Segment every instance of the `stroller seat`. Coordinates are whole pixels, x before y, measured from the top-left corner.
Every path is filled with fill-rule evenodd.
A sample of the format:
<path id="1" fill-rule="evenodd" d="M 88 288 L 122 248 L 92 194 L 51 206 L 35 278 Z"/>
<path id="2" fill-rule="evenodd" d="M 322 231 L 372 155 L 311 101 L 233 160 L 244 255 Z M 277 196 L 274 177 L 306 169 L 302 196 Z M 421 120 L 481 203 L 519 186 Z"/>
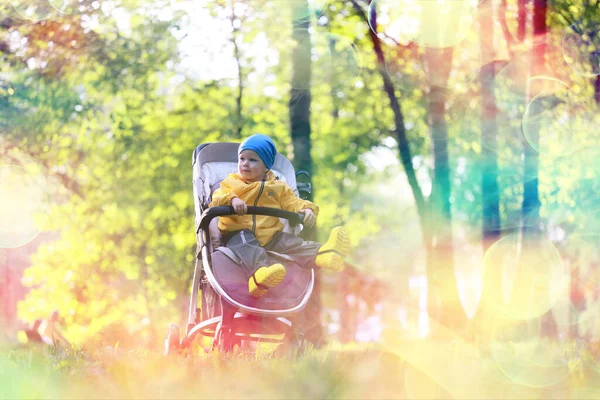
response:
<path id="1" fill-rule="evenodd" d="M 288 310 L 297 307 L 303 300 L 312 283 L 310 270 L 306 270 L 294 262 L 269 254 L 269 264 L 280 262 L 286 267 L 286 275 L 283 281 L 275 287 L 270 289 L 267 294 L 259 298 L 252 297 L 248 291 L 248 281 L 240 267 L 223 252 L 218 249 L 212 254 L 213 272 L 216 280 L 231 299 L 248 307 L 266 310 Z"/>
<path id="2" fill-rule="evenodd" d="M 266 295 L 258 299 L 251 296 L 248 291 L 248 281 L 238 264 L 237 257 L 228 249 L 222 246 L 221 233 L 218 228 L 218 221 L 215 217 L 209 224 L 209 237 L 210 271 L 206 271 L 209 281 L 214 280 L 210 283 L 227 301 L 241 308 L 260 313 L 264 310 L 288 312 L 297 308 L 312 290 L 313 276 L 312 271 L 302 268 L 290 258 L 285 255 L 269 251 L 269 265 L 278 262 L 283 264 L 286 268 L 286 277 L 277 287 L 270 289 Z M 198 176 L 194 180 L 197 191 L 198 202 L 208 206 L 212 198 L 212 193 L 218 188 L 221 181 L 229 174 L 237 171 L 237 151 L 239 144 L 235 143 L 214 143 L 210 145 L 209 152 L 198 152 L 194 171 L 198 171 Z M 294 170 L 290 162 L 280 154 L 277 154 L 272 170 L 278 179 L 286 182 L 298 195 Z M 292 227 L 286 219 L 281 219 L 285 231 L 294 234 L 299 234 L 300 226 Z"/>

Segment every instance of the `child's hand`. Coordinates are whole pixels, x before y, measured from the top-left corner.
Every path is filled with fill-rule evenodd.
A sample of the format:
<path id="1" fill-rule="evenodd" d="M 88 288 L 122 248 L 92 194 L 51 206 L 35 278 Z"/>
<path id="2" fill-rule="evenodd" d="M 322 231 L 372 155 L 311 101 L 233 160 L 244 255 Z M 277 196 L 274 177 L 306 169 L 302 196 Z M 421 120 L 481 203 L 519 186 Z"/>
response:
<path id="1" fill-rule="evenodd" d="M 305 215 L 304 217 L 303 224 L 309 227 L 313 227 L 314 226 L 316 221 L 316 217 L 312 209 L 304 209 L 299 211 L 299 213 L 301 213 Z"/>
<path id="2" fill-rule="evenodd" d="M 241 215 L 239 216 L 246 214 L 247 210 L 247 204 L 243 201 L 240 199 L 236 197 L 237 198 L 233 198 L 231 202 L 231 206 L 233 207 L 236 214 Z"/>

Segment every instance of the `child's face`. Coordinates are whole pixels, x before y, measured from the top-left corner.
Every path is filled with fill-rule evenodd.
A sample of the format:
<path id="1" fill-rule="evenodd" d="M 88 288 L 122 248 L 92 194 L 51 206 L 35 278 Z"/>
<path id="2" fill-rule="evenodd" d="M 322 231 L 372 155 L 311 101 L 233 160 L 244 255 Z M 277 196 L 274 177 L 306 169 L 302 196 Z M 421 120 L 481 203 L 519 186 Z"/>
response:
<path id="1" fill-rule="evenodd" d="M 240 174 L 244 180 L 250 182 L 254 182 L 261 181 L 267 171 L 267 169 L 264 163 L 257 153 L 251 150 L 243 150 L 238 157 L 238 170 Z"/>

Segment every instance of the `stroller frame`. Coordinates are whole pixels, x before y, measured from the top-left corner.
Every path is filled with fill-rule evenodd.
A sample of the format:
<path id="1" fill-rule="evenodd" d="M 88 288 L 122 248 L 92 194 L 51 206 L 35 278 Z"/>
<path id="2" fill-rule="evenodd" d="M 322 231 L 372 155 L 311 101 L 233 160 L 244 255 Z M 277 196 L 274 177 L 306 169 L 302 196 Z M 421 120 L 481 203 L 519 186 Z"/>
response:
<path id="1" fill-rule="evenodd" d="M 232 351 L 236 345 L 241 346 L 243 341 L 273 343 L 283 343 L 289 346 L 302 346 L 302 334 L 287 317 L 304 309 L 310 298 L 314 285 L 314 271 L 310 270 L 310 279 L 304 296 L 300 302 L 289 308 L 275 310 L 249 306 L 235 299 L 222 287 L 214 273 L 212 256 L 215 250 L 209 233 L 211 221 L 220 216 L 236 214 L 230 206 L 208 208 L 215 183 L 211 187 L 210 194 L 206 193 L 206 183 L 202 178 L 200 168 L 205 163 L 222 161 L 217 150 L 233 150 L 233 154 L 228 154 L 226 162 L 237 163 L 237 143 L 206 143 L 198 146 L 194 151 L 192 163 L 194 171 L 194 198 L 197 228 L 197 248 L 185 336 L 180 339 L 179 325 L 170 324 L 164 348 L 165 355 L 180 351 L 192 346 L 198 335 L 212 337 L 212 346 L 207 351 L 216 348 L 224 352 Z M 296 178 L 302 176 L 311 177 L 306 171 L 300 170 L 295 172 L 289 161 L 282 154 L 277 154 L 274 170 L 278 167 L 288 183 L 300 198 L 311 200 L 312 190 L 310 182 L 296 182 Z M 277 217 L 289 221 L 290 226 L 294 227 L 303 222 L 303 215 L 278 209 L 248 206 L 248 214 L 265 215 Z M 199 290 L 202 296 L 199 308 L 198 295 Z"/>

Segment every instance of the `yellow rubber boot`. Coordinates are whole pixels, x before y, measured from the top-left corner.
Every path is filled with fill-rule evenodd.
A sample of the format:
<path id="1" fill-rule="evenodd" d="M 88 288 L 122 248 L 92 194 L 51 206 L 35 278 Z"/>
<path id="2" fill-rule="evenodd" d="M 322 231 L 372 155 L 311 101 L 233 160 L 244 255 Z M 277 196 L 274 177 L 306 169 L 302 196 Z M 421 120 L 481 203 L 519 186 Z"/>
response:
<path id="1" fill-rule="evenodd" d="M 344 268 L 344 257 L 346 256 L 349 249 L 349 240 L 346 232 L 343 227 L 339 226 L 332 229 L 328 240 L 319 250 L 315 259 L 315 263 L 318 267 L 338 271 Z"/>
<path id="2" fill-rule="evenodd" d="M 285 267 L 281 264 L 277 263 L 270 266 L 265 266 L 258 269 L 253 276 L 249 278 L 248 284 L 249 292 L 253 297 L 260 297 L 266 294 L 269 288 L 271 288 L 282 282 L 285 277 L 286 273 Z"/>

